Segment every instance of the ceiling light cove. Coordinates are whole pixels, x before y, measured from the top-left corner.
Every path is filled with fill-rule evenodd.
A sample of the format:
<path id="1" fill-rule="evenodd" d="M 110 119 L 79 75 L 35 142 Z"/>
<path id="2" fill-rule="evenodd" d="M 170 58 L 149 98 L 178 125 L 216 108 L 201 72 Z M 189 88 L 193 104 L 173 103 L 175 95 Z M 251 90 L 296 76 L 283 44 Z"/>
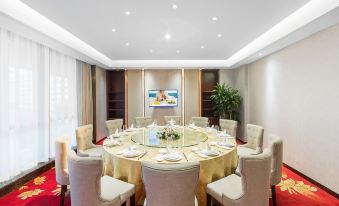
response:
<path id="1" fill-rule="evenodd" d="M 155 51 L 152 49 L 150 49 L 149 52 L 152 53 Z"/>
<path id="2" fill-rule="evenodd" d="M 167 52 L 178 58 L 175 60 L 163 59 L 135 60 L 131 59 L 121 60 L 115 60 L 111 59 L 96 49 L 86 42 L 36 11 L 21 1 L 17 0 L 0 1 L 0 13 L 5 14 L 14 19 L 68 46 L 76 51 L 81 55 L 86 55 L 95 64 L 101 64 L 108 67 L 201 67 L 205 68 L 212 67 L 228 67 L 232 68 L 237 66 L 245 60 L 253 55 L 259 56 L 259 52 L 263 51 L 263 49 L 294 32 L 318 18 L 335 9 L 339 6 L 339 0 L 311 0 L 299 9 L 294 12 L 266 31 L 261 31 L 261 35 L 256 38 L 256 39 L 234 53 L 231 57 L 227 56 L 227 60 L 213 59 L 200 60 L 186 59 L 179 60 L 179 57 L 185 58 L 186 53 L 189 59 L 189 49 L 185 49 L 180 55 L 175 55 L 181 51 L 175 48 L 185 48 L 181 45 L 174 45 Z M 208 37 L 215 40 L 223 41 L 228 39 L 233 34 L 226 31 L 228 30 L 221 30 L 214 33 L 209 33 L 206 37 L 205 41 L 200 41 L 206 43 L 209 50 L 214 48 L 208 42 Z M 172 34 L 168 33 L 161 33 L 165 30 L 156 31 L 156 33 L 163 41 L 172 39 L 177 40 L 178 36 L 173 36 L 178 31 L 173 29 Z M 111 28 L 104 27 L 104 31 L 121 33 L 119 25 L 115 25 Z M 213 15 L 204 17 L 206 21 L 221 21 L 227 17 L 220 18 L 215 13 L 216 20 Z M 133 16 L 132 11 L 119 10 L 119 15 Z M 164 8 L 171 11 L 171 9 L 178 9 L 178 5 L 174 6 L 174 1 Z M 127 51 L 128 46 L 132 48 L 129 42 L 119 42 Z M 198 43 L 191 47 L 204 49 L 206 46 Z M 151 49 L 146 50 L 149 46 L 142 51 L 152 57 L 157 55 L 150 55 L 148 52 L 152 53 Z M 133 49 L 137 45 L 134 39 L 127 40 L 133 43 Z M 159 47 L 152 52 L 161 54 Z M 266 52 L 262 52 L 262 57 L 269 54 Z M 68 54 L 74 56 L 79 54 Z M 185 7 L 184 3 L 181 7 Z M 167 42 L 172 44 L 172 41 Z"/>
<path id="3" fill-rule="evenodd" d="M 164 36 L 165 39 L 168 40 L 172 38 L 171 34 L 170 33 L 166 33 Z"/>

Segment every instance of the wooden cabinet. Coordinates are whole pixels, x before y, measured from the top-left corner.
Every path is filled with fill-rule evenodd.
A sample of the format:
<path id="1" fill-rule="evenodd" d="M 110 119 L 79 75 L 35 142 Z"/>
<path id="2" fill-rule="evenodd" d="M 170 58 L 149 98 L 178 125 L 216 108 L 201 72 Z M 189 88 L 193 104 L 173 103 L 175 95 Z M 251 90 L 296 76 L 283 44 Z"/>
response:
<path id="1" fill-rule="evenodd" d="M 215 111 L 213 108 L 213 104 L 211 100 L 210 99 L 211 94 L 212 96 L 212 92 L 219 81 L 219 70 L 213 69 L 207 69 L 205 70 L 201 70 L 201 116 L 210 118 L 209 119 L 210 123 L 214 125 L 218 125 L 219 123 L 219 118 L 216 114 L 215 116 Z"/>
<path id="2" fill-rule="evenodd" d="M 126 121 L 125 118 L 126 110 L 125 106 L 126 100 L 126 95 L 127 95 L 125 91 L 126 87 L 125 84 L 125 70 L 119 70 L 115 71 L 107 71 L 106 79 L 107 87 L 107 118 L 108 120 L 117 119 L 124 119 L 124 125 Z"/>

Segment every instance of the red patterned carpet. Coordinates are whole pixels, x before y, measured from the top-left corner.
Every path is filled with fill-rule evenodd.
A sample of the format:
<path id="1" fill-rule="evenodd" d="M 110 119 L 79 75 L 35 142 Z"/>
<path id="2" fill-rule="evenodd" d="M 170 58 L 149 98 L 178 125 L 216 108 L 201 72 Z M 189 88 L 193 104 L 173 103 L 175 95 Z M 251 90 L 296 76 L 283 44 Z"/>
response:
<path id="1" fill-rule="evenodd" d="M 317 187 L 291 171 L 287 168 L 283 168 L 283 176 L 282 181 L 278 187 L 277 185 L 277 205 L 280 206 L 339 206 L 339 200 L 332 196 L 328 193 Z M 56 184 L 55 177 L 55 170 L 53 168 L 16 190 L 1 198 L 0 201 L 0 206 L 58 206 L 59 204 L 60 186 Z M 70 198 L 68 194 L 65 201 L 65 206 L 70 206 Z"/>

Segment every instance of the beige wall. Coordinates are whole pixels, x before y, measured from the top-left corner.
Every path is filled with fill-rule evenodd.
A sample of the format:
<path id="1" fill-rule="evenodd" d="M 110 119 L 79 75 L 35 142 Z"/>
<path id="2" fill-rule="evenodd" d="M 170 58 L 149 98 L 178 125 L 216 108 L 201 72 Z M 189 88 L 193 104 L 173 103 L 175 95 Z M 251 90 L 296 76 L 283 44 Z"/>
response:
<path id="1" fill-rule="evenodd" d="M 199 69 L 185 69 L 184 72 L 184 89 L 185 97 L 184 106 L 185 120 L 185 124 L 189 124 L 191 117 L 195 116 L 199 116 L 200 104 L 200 96 L 199 73 Z"/>
<path id="2" fill-rule="evenodd" d="M 141 69 L 137 70 L 129 69 L 131 70 L 127 70 L 128 86 L 128 123 L 129 127 L 132 124 L 136 125 L 135 122 L 135 117 L 139 116 L 143 116 L 143 92 L 144 94 L 143 88 L 142 75 L 142 71 Z"/>
<path id="3" fill-rule="evenodd" d="M 154 119 L 157 120 L 158 124 L 164 124 L 165 122 L 163 116 L 167 115 L 182 116 L 181 111 L 181 100 L 182 96 L 181 87 L 181 69 L 165 69 L 153 70 L 149 69 L 145 71 L 145 116 L 150 116 Z M 178 107 L 161 107 L 163 108 L 155 107 L 149 107 L 148 94 L 148 90 L 157 90 L 160 89 L 178 89 Z"/>
<path id="4" fill-rule="evenodd" d="M 219 82 L 227 84 L 239 90 L 239 92 L 242 97 L 241 113 L 240 115 L 241 121 L 238 125 L 237 138 L 244 140 L 246 135 L 246 127 L 248 115 L 246 115 L 248 112 L 248 71 L 246 66 L 242 66 L 242 67 L 235 69 L 229 70 L 231 69 L 220 69 L 219 72 Z"/>
<path id="5" fill-rule="evenodd" d="M 276 134 L 282 137 L 284 142 L 284 162 L 308 176 L 314 179 L 339 194 L 339 129 L 338 125 L 339 119 L 339 24 L 313 36 L 253 63 L 248 65 L 249 117 L 248 122 L 265 126 L 265 135 L 266 143 L 268 134 Z"/>
<path id="6" fill-rule="evenodd" d="M 95 87 L 96 95 L 96 106 L 95 110 L 96 112 L 96 141 L 98 141 L 107 136 L 106 134 L 105 125 L 105 121 L 107 120 L 107 116 L 106 95 L 106 70 L 99 67 L 95 67 L 95 73 L 96 89 Z"/>

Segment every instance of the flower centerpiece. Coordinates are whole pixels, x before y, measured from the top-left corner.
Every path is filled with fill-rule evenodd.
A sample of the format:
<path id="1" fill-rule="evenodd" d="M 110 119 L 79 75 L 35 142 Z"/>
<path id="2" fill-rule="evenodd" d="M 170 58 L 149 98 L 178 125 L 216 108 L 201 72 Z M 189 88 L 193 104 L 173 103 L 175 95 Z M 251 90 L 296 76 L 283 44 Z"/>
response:
<path id="1" fill-rule="evenodd" d="M 159 139 L 166 140 L 178 140 L 180 137 L 179 133 L 172 128 L 168 127 L 163 128 L 161 131 L 158 131 L 157 136 Z"/>

